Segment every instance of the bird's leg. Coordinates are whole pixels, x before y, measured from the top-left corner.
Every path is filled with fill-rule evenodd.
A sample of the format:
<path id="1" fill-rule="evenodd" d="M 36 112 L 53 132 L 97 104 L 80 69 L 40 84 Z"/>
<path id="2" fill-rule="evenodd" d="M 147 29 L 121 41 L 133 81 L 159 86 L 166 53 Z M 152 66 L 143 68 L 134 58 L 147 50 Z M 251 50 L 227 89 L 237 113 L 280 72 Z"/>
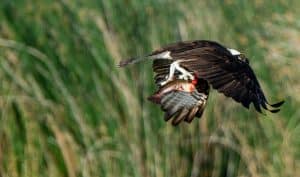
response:
<path id="1" fill-rule="evenodd" d="M 193 80 L 194 80 L 194 76 L 186 70 L 184 68 L 180 67 L 179 63 L 180 62 L 176 61 L 174 62 L 170 65 L 170 69 L 169 74 L 166 79 L 166 80 L 160 83 L 162 85 L 164 85 L 170 81 L 173 80 L 174 75 L 176 70 L 182 73 L 183 74 L 179 75 L 179 79 L 190 80 L 188 79 Z"/>
<path id="2" fill-rule="evenodd" d="M 174 74 L 175 74 L 176 66 L 177 65 L 179 64 L 176 62 L 174 62 L 170 65 L 169 74 L 166 78 L 166 80 L 160 83 L 161 86 L 164 85 L 170 81 L 173 80 Z"/>

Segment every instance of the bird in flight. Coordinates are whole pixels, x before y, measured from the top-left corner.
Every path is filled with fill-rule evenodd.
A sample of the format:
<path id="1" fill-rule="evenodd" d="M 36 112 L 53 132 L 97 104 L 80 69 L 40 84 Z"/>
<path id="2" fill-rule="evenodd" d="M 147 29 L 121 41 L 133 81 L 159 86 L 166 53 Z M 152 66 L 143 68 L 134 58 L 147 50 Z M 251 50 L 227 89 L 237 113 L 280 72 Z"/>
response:
<path id="1" fill-rule="evenodd" d="M 154 51 L 150 54 L 145 56 L 123 60 L 118 65 L 122 67 L 145 60 L 153 60 L 153 70 L 156 74 L 154 78 L 158 90 L 152 95 L 148 99 L 154 103 L 158 104 L 165 113 L 164 119 L 167 121 L 172 119 L 172 125 L 178 125 L 181 121 L 190 122 L 196 117 L 201 117 L 205 108 L 209 94 L 210 86 L 226 96 L 232 98 L 248 109 L 252 102 L 258 112 L 262 113 L 262 108 L 273 113 L 279 112 L 279 107 L 285 102 L 283 101 L 273 104 L 269 104 L 252 69 L 246 56 L 234 49 L 227 48 L 217 42 L 205 40 L 197 40 L 193 41 L 188 41 L 171 44 Z"/>

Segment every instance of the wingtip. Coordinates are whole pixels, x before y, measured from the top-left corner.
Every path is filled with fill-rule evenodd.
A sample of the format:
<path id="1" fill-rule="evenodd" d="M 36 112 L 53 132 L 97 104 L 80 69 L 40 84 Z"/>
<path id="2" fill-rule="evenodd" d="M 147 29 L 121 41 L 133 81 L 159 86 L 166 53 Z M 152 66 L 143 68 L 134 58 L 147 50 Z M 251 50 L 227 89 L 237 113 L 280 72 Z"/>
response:
<path id="1" fill-rule="evenodd" d="M 272 110 L 268 110 L 272 113 L 276 113 L 280 111 L 280 109 L 276 109 Z"/>
<path id="2" fill-rule="evenodd" d="M 156 94 L 152 94 L 154 95 L 149 96 L 147 99 L 152 102 L 158 104 L 162 103 L 161 102 L 161 98 L 160 95 Z"/>
<path id="3" fill-rule="evenodd" d="M 116 64 L 118 65 L 116 66 L 120 68 L 125 66 L 129 64 L 131 60 L 129 59 L 127 60 L 122 60 L 118 63 L 120 64 Z"/>
<path id="4" fill-rule="evenodd" d="M 164 116 L 164 120 L 167 122 L 168 121 L 172 118 L 172 115 L 168 112 L 166 112 Z"/>
<path id="5" fill-rule="evenodd" d="M 274 108 L 277 108 L 284 104 L 285 101 L 283 101 L 285 100 L 281 101 L 277 103 L 271 104 L 270 106 Z"/>
<path id="6" fill-rule="evenodd" d="M 275 109 L 271 109 L 267 107 L 265 103 L 261 104 L 264 109 L 272 113 L 276 113 L 280 111 L 280 109 L 277 109 L 285 102 L 283 101 L 277 103 L 270 105 L 270 104 L 266 102 L 267 104 L 268 105 L 272 107 L 272 108 L 276 108 Z"/>
<path id="7" fill-rule="evenodd" d="M 135 57 L 123 60 L 120 61 L 118 65 L 120 67 L 124 67 L 128 65 L 134 64 L 144 60 L 149 59 L 149 57 L 147 56 L 143 57 L 145 56 L 141 57 Z"/>
<path id="8" fill-rule="evenodd" d="M 266 110 L 272 113 L 276 113 L 280 111 L 280 109 L 277 109 L 283 104 L 284 104 L 285 101 L 284 100 L 273 104 L 269 104 L 267 101 L 261 104 L 260 105 Z M 259 111 L 260 108 L 258 104 L 256 107 L 255 107 L 258 112 L 262 113 L 260 109 Z M 276 108 L 274 109 L 270 109 L 271 106 L 272 108 Z M 268 106 L 266 105 L 270 106 L 270 107 L 266 107 Z"/>

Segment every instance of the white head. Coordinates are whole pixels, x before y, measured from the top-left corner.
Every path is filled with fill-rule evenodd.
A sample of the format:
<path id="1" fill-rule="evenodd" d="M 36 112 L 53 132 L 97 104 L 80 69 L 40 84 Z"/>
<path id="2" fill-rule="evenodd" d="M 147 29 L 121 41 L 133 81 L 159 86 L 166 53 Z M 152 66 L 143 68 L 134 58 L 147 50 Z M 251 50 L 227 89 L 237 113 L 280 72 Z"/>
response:
<path id="1" fill-rule="evenodd" d="M 237 50 L 228 48 L 227 50 L 234 56 L 239 55 L 240 55 L 242 54 L 238 51 Z"/>

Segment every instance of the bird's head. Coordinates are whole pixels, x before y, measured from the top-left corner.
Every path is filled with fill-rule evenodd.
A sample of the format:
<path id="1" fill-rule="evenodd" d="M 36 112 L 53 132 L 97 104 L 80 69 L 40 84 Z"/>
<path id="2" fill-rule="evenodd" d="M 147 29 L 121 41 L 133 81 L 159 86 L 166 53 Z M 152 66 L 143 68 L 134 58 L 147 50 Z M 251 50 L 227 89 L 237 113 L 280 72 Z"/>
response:
<path id="1" fill-rule="evenodd" d="M 228 49 L 228 50 L 232 55 L 234 57 L 237 59 L 246 63 L 249 64 L 249 60 L 248 59 L 245 55 L 234 49 Z"/>

